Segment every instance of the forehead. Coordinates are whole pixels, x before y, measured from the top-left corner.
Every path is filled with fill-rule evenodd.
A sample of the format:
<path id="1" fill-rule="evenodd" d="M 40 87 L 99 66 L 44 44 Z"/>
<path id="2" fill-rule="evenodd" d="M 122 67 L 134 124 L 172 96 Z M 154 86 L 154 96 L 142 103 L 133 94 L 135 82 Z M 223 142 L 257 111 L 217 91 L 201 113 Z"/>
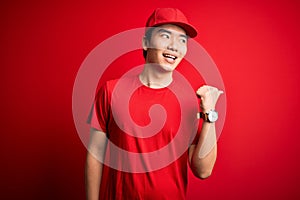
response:
<path id="1" fill-rule="evenodd" d="M 165 25 L 160 25 L 162 26 L 155 27 L 154 32 L 158 32 L 162 30 L 166 30 L 174 34 L 185 36 L 187 36 L 185 30 L 182 28 L 176 25 L 170 24 L 163 24 Z"/>

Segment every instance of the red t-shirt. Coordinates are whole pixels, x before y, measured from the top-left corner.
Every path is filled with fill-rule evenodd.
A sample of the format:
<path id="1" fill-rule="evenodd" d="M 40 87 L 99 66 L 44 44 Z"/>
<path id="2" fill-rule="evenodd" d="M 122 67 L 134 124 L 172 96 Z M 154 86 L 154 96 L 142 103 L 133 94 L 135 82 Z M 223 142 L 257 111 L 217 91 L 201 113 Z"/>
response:
<path id="1" fill-rule="evenodd" d="M 137 76 L 129 78 L 125 78 L 109 81 L 101 87 L 96 96 L 93 115 L 90 122 L 92 127 L 100 130 L 106 133 L 109 140 L 101 182 L 100 195 L 100 199 L 111 200 L 128 200 L 143 199 L 156 200 L 165 199 L 180 200 L 185 199 L 187 187 L 187 166 L 188 154 L 187 150 L 189 146 L 195 139 L 197 132 L 198 124 L 197 115 L 198 107 L 197 98 L 194 92 L 185 88 L 175 79 L 168 87 L 159 89 L 153 89 L 142 85 Z"/>

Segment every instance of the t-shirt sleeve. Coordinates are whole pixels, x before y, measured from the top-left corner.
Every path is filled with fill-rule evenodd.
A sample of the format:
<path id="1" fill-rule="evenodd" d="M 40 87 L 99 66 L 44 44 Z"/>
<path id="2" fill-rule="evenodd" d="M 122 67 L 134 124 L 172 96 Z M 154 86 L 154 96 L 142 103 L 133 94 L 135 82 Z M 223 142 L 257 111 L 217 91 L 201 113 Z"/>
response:
<path id="1" fill-rule="evenodd" d="M 109 119 L 110 107 L 110 102 L 107 88 L 107 84 L 105 84 L 97 91 L 96 96 L 89 115 L 88 118 L 87 123 L 90 124 L 91 128 L 92 128 L 96 129 L 105 133 L 107 133 L 107 127 Z"/>

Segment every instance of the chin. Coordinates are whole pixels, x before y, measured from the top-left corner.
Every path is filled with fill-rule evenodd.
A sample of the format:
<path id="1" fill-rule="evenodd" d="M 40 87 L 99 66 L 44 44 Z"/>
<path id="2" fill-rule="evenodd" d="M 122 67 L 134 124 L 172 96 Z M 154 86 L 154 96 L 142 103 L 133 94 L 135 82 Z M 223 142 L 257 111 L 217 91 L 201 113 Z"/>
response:
<path id="1" fill-rule="evenodd" d="M 169 72 L 173 72 L 176 68 L 176 66 L 164 65 L 162 67 L 165 71 Z"/>

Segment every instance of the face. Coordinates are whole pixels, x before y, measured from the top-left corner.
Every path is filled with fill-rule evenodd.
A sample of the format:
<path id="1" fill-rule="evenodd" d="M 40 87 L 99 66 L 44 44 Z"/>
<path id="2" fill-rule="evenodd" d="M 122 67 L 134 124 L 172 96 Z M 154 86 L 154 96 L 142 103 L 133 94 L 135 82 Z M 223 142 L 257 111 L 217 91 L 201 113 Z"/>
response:
<path id="1" fill-rule="evenodd" d="M 187 50 L 187 35 L 183 29 L 175 25 L 167 24 L 154 28 L 150 40 L 144 39 L 144 44 L 143 48 L 147 51 L 146 63 L 154 63 L 158 65 L 162 70 L 169 71 L 173 71 L 178 65 L 186 54 Z"/>

